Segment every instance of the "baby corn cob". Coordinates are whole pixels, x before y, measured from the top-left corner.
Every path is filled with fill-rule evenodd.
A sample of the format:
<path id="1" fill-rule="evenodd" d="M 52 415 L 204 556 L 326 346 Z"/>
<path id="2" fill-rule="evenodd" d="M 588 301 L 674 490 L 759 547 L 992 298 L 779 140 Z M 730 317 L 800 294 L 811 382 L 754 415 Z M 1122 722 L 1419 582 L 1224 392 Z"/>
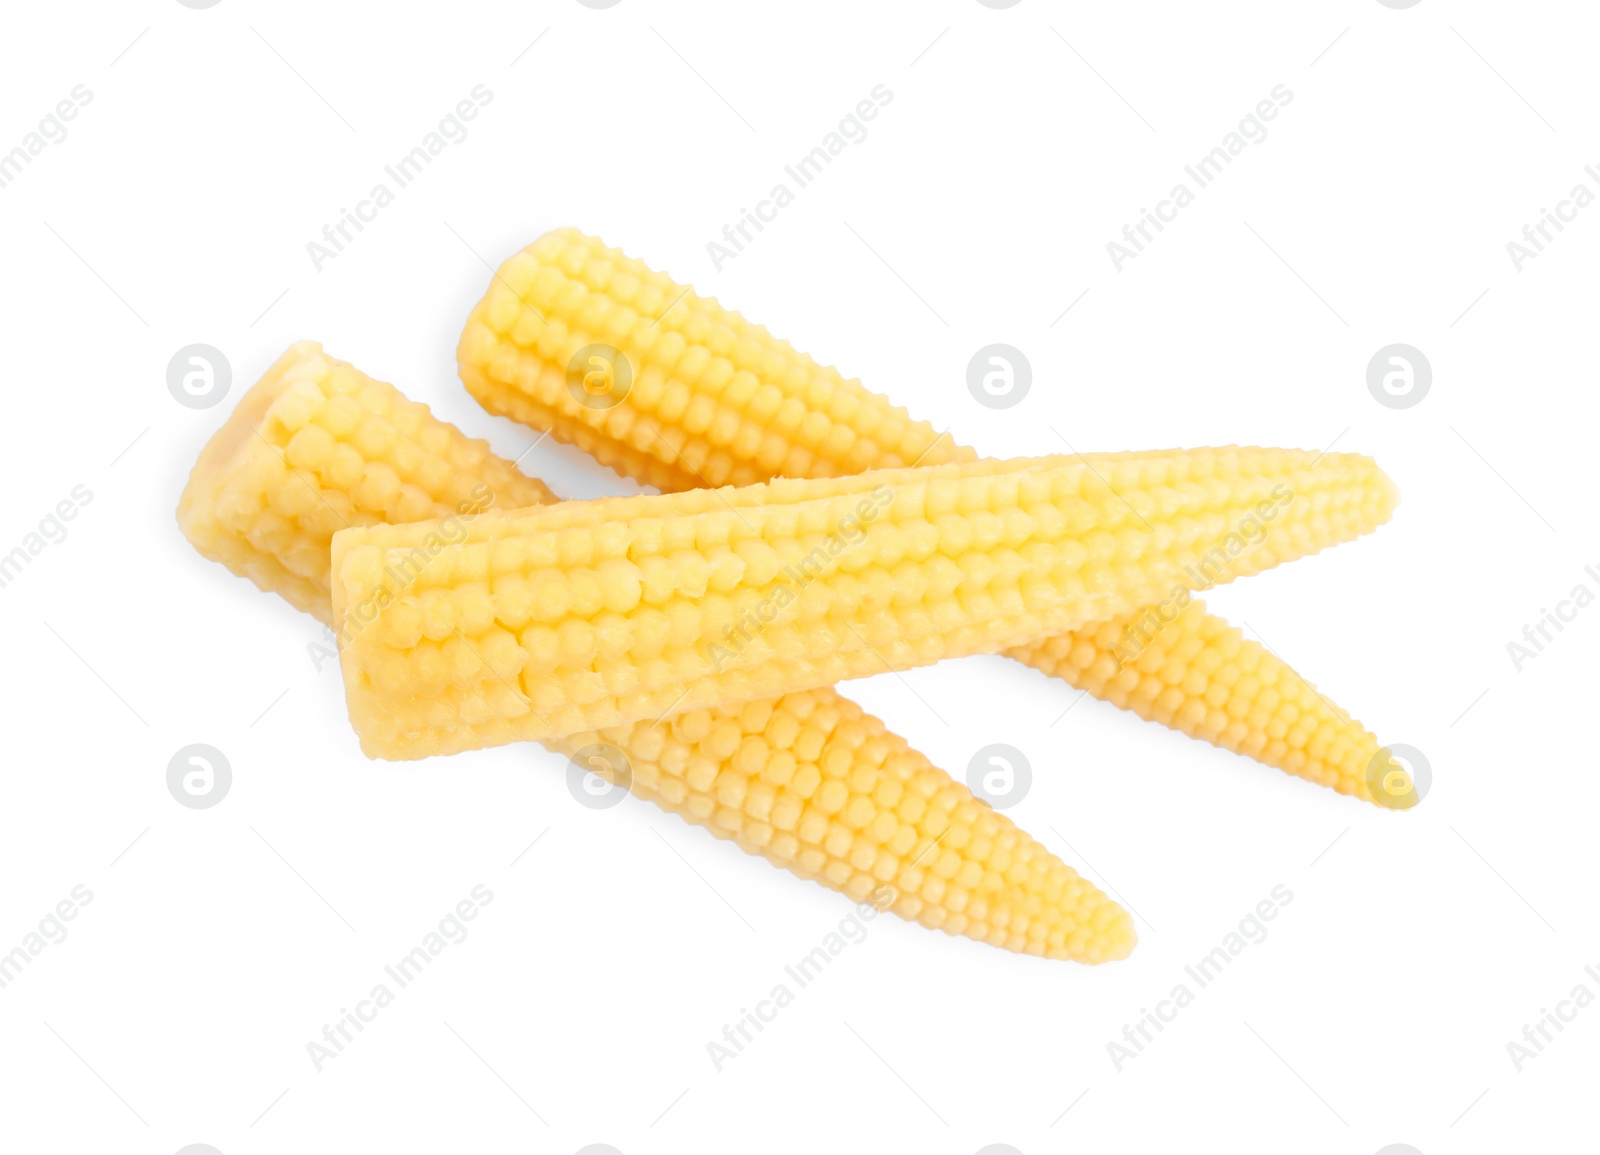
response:
<path id="1" fill-rule="evenodd" d="M 1125 958 L 1136 940 L 1128 914 L 1039 844 L 851 702 L 825 688 L 772 700 L 689 712 L 658 725 L 643 723 L 568 736 L 548 745 L 608 778 L 622 768 L 630 791 L 785 869 L 923 925 L 1016 951 L 1092 963 Z M 181 521 L 200 551 L 329 622 L 331 604 L 303 605 L 313 589 L 328 590 L 332 522 L 308 507 L 269 523 L 289 485 L 319 495 L 317 506 L 369 521 L 401 506 L 364 491 L 373 484 L 366 469 L 328 468 L 331 452 L 311 466 L 281 464 L 298 431 L 316 425 L 365 460 L 401 461 L 410 478 L 429 478 L 436 516 L 481 506 L 552 500 L 542 486 L 403 397 L 307 342 L 292 347 L 245 398 L 205 450 L 183 497 Z M 599 760 L 583 751 L 596 743 L 614 748 L 621 756 Z"/>
<path id="2" fill-rule="evenodd" d="M 1240 632 L 1193 601 L 1170 610 L 1175 620 L 1143 624 L 1149 610 L 1114 618 L 1007 650 L 1007 654 L 1138 715 L 1344 793 L 1394 809 L 1416 804 L 1415 793 L 1371 794 L 1370 767 L 1380 745 L 1370 732 L 1355 724 L 1270 651 L 1243 638 Z M 1120 663 L 1117 655 L 1128 647 L 1131 636 L 1151 639 L 1129 662 Z"/>
<path id="3" fill-rule="evenodd" d="M 550 233 L 504 262 L 466 324 L 458 349 L 458 370 L 467 389 L 486 408 L 577 445 L 620 474 L 668 492 L 726 485 L 744 486 L 776 477 L 823 478 L 885 468 L 975 460 L 977 455 L 831 368 L 823 367 L 758 326 L 576 229 Z M 589 396 L 583 385 L 598 356 L 622 376 L 611 396 Z"/>
<path id="4" fill-rule="evenodd" d="M 326 355 L 317 342 L 303 341 L 291 346 L 242 400 L 199 457 L 180 500 L 178 518 L 182 531 L 200 553 L 331 624 L 329 549 L 334 531 L 346 527 L 466 515 L 491 505 L 512 509 L 556 501 L 550 491 L 491 453 L 487 445 L 432 417 L 426 406 L 406 400 L 396 389 Z"/>
<path id="5" fill-rule="evenodd" d="M 625 477 L 669 493 L 708 486 L 749 485 L 776 477 L 841 477 L 866 470 L 972 461 L 978 457 L 882 397 L 798 352 L 759 326 L 575 228 L 549 233 L 502 264 L 487 293 L 471 313 L 456 353 L 462 381 L 483 407 L 576 445 Z M 596 357 L 614 362 L 616 393 L 596 398 L 582 384 Z"/>
<path id="6" fill-rule="evenodd" d="M 851 702 L 827 688 L 734 705 L 678 713 L 659 724 L 648 721 L 562 737 L 547 744 L 572 756 L 601 742 L 627 751 L 633 791 L 782 868 L 923 925 L 1023 953 L 1095 963 L 1127 957 L 1136 937 L 1127 913 L 1012 823 Z M 613 759 L 593 758 L 592 766 L 605 777 Z"/>
<path id="7" fill-rule="evenodd" d="M 831 477 L 876 468 L 972 460 L 977 455 L 888 401 L 669 277 L 575 229 L 549 233 L 505 262 L 465 327 L 457 354 L 463 383 L 486 408 L 578 445 L 626 477 L 670 491 L 789 477 Z M 1151 607 L 1121 619 L 1113 630 L 1097 624 L 1009 651 L 1009 655 L 1141 716 L 1345 793 L 1371 801 L 1367 769 L 1378 740 L 1271 653 L 1199 608 L 1174 617 L 1169 607 Z M 594 347 L 607 351 L 631 382 L 623 405 L 580 400 L 574 354 Z M 1244 700 L 1260 686 L 1261 703 Z"/>
<path id="8" fill-rule="evenodd" d="M 562 734 L 826 685 L 835 681 L 1001 649 L 1136 609 L 1195 584 L 1232 580 L 1368 532 L 1390 516 L 1395 489 L 1370 460 L 1356 455 L 1229 448 L 978 462 L 656 496 L 599 499 L 479 517 L 468 525 L 433 522 L 340 530 L 333 541 L 333 594 L 350 715 L 369 756 L 406 759 Z"/>

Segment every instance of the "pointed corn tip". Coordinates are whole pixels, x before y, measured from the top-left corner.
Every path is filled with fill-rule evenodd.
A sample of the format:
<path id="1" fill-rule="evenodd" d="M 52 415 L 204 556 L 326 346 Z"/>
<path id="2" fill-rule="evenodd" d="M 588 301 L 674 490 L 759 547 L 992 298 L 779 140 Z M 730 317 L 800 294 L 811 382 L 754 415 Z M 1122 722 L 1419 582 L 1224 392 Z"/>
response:
<path id="1" fill-rule="evenodd" d="M 1126 958 L 1132 953 L 1138 942 L 1138 936 L 1130 913 L 1120 906 L 1115 906 L 1115 917 L 1107 929 L 1108 949 L 1105 957 L 1106 961 L 1119 961 Z"/>
<path id="2" fill-rule="evenodd" d="M 1374 465 L 1379 479 L 1383 488 L 1385 516 L 1391 516 L 1401 501 L 1400 491 L 1397 484 L 1387 472 Z"/>
<path id="3" fill-rule="evenodd" d="M 1130 956 L 1137 944 L 1138 937 L 1130 915 L 1122 907 L 1115 907 L 1115 914 L 1094 944 L 1096 949 L 1094 954 L 1080 957 L 1080 961 L 1093 965 L 1124 960 Z"/>
<path id="4" fill-rule="evenodd" d="M 1318 453 L 1311 458 L 1311 465 L 1314 470 L 1319 466 L 1331 466 L 1337 469 L 1347 478 L 1353 480 L 1358 478 L 1369 482 L 1371 492 L 1376 496 L 1377 525 L 1387 520 L 1400 503 L 1400 491 L 1394 479 L 1368 454 L 1353 453 Z"/>
<path id="5" fill-rule="evenodd" d="M 1099 889 L 1079 876 L 1083 891 L 1075 902 L 1065 902 L 1060 907 L 1067 916 L 1072 931 L 1058 930 L 1051 933 L 1042 952 L 1032 951 L 1050 959 L 1068 960 L 1088 965 L 1094 965 L 1126 959 L 1137 945 L 1138 937 L 1129 912 Z"/>
<path id="6" fill-rule="evenodd" d="M 1412 764 L 1421 758 L 1420 752 L 1398 745 L 1380 747 L 1371 757 L 1366 768 L 1364 797 L 1381 808 L 1402 811 L 1417 808 L 1425 796 L 1431 782 L 1431 771 L 1424 760 L 1419 767 Z"/>

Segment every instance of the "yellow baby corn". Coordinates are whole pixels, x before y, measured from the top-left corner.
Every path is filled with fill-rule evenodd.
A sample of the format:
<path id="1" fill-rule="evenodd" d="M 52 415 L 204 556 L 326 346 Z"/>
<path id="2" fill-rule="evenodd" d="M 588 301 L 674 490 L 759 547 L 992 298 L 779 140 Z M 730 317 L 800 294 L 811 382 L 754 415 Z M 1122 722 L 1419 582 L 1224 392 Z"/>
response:
<path id="1" fill-rule="evenodd" d="M 923 925 L 1016 951 L 1093 963 L 1126 957 L 1136 939 L 1127 914 L 1004 816 L 995 812 L 854 704 L 823 688 L 772 700 L 684 713 L 657 725 L 643 722 L 565 738 L 547 744 L 642 797 L 783 868 Z M 435 516 L 460 515 L 480 506 L 551 500 L 547 490 L 455 429 L 307 342 L 291 348 L 248 395 L 207 447 L 183 497 L 182 524 L 201 551 L 328 622 L 329 523 L 280 493 L 288 485 L 318 496 L 317 506 L 362 521 L 417 509 L 374 492 L 369 470 L 330 466 L 345 454 L 304 455 L 304 441 L 290 456 L 302 464 L 283 468 L 283 455 L 299 431 L 315 423 L 365 460 L 399 461 L 417 484 L 428 484 Z M 322 604 L 304 603 L 322 589 Z"/>
<path id="2" fill-rule="evenodd" d="M 330 624 L 329 551 L 334 531 L 352 526 L 468 515 L 490 506 L 517 508 L 555 501 L 549 490 L 491 453 L 485 442 L 470 439 L 394 389 L 329 356 L 314 342 L 302 341 L 290 347 L 246 395 L 200 456 L 180 500 L 177 520 L 197 551 Z"/>
<path id="3" fill-rule="evenodd" d="M 977 462 L 656 496 L 600 499 L 458 521 L 343 529 L 333 541 L 333 598 L 350 714 L 368 755 L 404 759 L 562 734 L 826 685 L 839 680 L 1013 646 L 1151 604 L 1187 586 L 1228 581 L 1355 537 L 1388 519 L 1395 500 L 1393 485 L 1367 457 L 1282 450 L 1226 448 Z"/>
<path id="4" fill-rule="evenodd" d="M 822 366 L 757 325 L 575 229 L 550 233 L 504 262 L 466 324 L 458 349 L 458 369 L 467 388 L 486 408 L 575 444 L 623 475 L 669 492 L 705 486 L 746 485 L 778 477 L 831 477 L 884 468 L 974 460 L 976 455 L 835 370 Z"/>
<path id="5" fill-rule="evenodd" d="M 923 925 L 1024 953 L 1095 963 L 1127 957 L 1137 937 L 1127 913 L 1042 846 L 854 704 L 828 688 L 757 701 L 678 713 L 658 724 L 648 720 L 547 742 L 608 778 L 616 778 L 617 749 L 625 751 L 633 791 L 788 870 Z"/>
<path id="6" fill-rule="evenodd" d="M 466 325 L 457 354 L 463 383 L 486 408 L 578 445 L 627 477 L 671 491 L 706 485 L 744 484 L 777 476 L 828 477 L 875 468 L 972 460 L 976 454 L 867 389 L 669 277 L 575 229 L 550 233 L 506 261 Z M 1126 616 L 1112 629 L 1099 624 L 1008 652 L 1012 656 L 1141 716 L 1346 793 L 1370 800 L 1367 769 L 1378 740 L 1270 653 L 1199 608 L 1177 615 L 1165 604 Z M 585 388 L 595 367 L 606 368 L 610 394 Z M 1262 703 L 1247 704 L 1240 695 L 1267 686 Z M 1226 657 L 1214 649 L 1225 638 Z"/>
<path id="7" fill-rule="evenodd" d="M 1394 809 L 1416 804 L 1416 794 L 1372 792 L 1372 761 L 1380 748 L 1375 737 L 1350 719 L 1270 651 L 1243 638 L 1240 632 L 1193 601 L 1159 614 L 1145 609 L 1013 648 L 1006 653 L 1138 715 L 1328 787 Z"/>

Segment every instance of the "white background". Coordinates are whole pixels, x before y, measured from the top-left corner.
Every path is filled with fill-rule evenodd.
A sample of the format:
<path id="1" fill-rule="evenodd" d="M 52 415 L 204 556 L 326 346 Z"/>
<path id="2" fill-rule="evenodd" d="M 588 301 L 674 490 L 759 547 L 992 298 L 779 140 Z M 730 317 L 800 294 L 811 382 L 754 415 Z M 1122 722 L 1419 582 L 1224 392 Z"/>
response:
<path id="1" fill-rule="evenodd" d="M 94 98 L 0 196 L 0 308 L 9 360 L 0 547 L 10 550 L 77 484 L 94 500 L 0 597 L 7 656 L 0 950 L 14 947 L 77 884 L 94 899 L 0 996 L 0 1149 L 34 1152 L 343 1151 L 735 1152 L 1181 1150 L 1368 1154 L 1402 1141 L 1426 1153 L 1590 1149 L 1600 1009 L 1587 1009 L 1518 1074 L 1505 1046 L 1600 964 L 1594 885 L 1596 607 L 1518 673 L 1505 647 L 1600 563 L 1593 499 L 1597 206 L 1518 273 L 1504 247 L 1599 163 L 1592 12 L 1575 4 L 1083 4 L 658 2 L 413 4 L 135 0 L 6 9 L 0 149 L 10 149 L 78 83 Z M 996 455 L 1077 450 L 1248 443 L 1370 452 L 1400 484 L 1402 508 L 1375 536 L 1216 593 L 1209 604 L 1260 637 L 1385 739 L 1424 750 L 1435 780 L 1420 810 L 1395 815 L 1338 796 L 1087 700 L 1014 662 L 976 658 L 849 689 L 955 775 L 985 743 L 1010 742 L 1031 758 L 1034 786 L 1010 816 L 1137 910 L 1141 943 L 1130 961 L 1095 969 L 1020 957 L 883 918 L 720 1074 L 705 1048 L 847 912 L 848 905 L 636 800 L 605 811 L 578 806 L 556 756 L 519 746 L 409 766 L 364 761 L 347 724 L 336 670 L 311 661 L 316 623 L 192 553 L 172 516 L 189 465 L 240 394 L 292 339 L 311 337 L 515 457 L 535 435 L 478 410 L 454 376 L 454 342 L 493 265 L 553 226 L 597 232 Z M 305 1047 L 480 882 L 495 899 L 439 961 L 319 1074 Z M 1280 83 L 1294 100 L 1222 177 L 1119 274 L 1104 247 Z M 305 247 L 479 83 L 494 94 L 469 131 L 319 273 Z M 869 129 L 720 273 L 705 247 L 879 83 L 894 96 Z M 1106 1047 L 1280 883 L 1295 899 L 1250 949 L 1119 1074 Z M 967 359 L 991 341 L 1017 345 L 1033 365 L 1032 393 L 1011 410 L 984 409 L 965 389 Z M 167 361 L 192 341 L 222 349 L 236 378 L 220 408 L 186 410 L 166 390 Z M 168 758 L 195 741 L 224 750 L 235 781 L 215 809 L 185 810 L 166 791 Z M 1435 379 L 1421 405 L 1390 410 L 1367 392 L 1368 359 L 1397 340 L 1425 352 Z M 566 494 L 625 492 L 626 484 L 547 440 L 524 463 Z"/>

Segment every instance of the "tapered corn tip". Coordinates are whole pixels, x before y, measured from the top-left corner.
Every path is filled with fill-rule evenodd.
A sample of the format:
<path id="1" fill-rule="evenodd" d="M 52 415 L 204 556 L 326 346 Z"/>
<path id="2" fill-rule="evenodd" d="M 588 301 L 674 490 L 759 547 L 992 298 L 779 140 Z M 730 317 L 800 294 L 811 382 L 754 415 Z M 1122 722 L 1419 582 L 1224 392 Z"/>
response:
<path id="1" fill-rule="evenodd" d="M 1391 516 L 1400 503 L 1400 491 L 1396 482 L 1386 473 L 1380 469 L 1378 473 L 1383 486 L 1386 510 Z"/>
<path id="2" fill-rule="evenodd" d="M 1370 457 L 1363 457 L 1371 470 L 1375 492 L 1374 502 L 1375 510 L 1374 525 L 1384 524 L 1392 518 L 1401 503 L 1401 494 L 1397 482 Z"/>
<path id="3" fill-rule="evenodd" d="M 680 712 L 662 720 L 569 735 L 548 744 L 594 772 L 799 876 L 813 879 L 859 903 L 946 933 L 1039 957 L 1097 963 L 1126 957 L 1135 940 L 1126 912 L 1030 835 L 933 764 L 875 717 L 828 688 L 759 701 Z"/>
<path id="4" fill-rule="evenodd" d="M 1096 937 L 1092 949 L 1086 953 L 1082 961 L 1096 964 L 1127 959 L 1137 944 L 1137 935 L 1131 918 L 1127 911 L 1119 907 L 1114 907 L 1104 926 Z"/>
<path id="5" fill-rule="evenodd" d="M 1095 965 L 1127 958 L 1138 941 L 1131 919 L 1125 910 L 1024 833 L 1012 828 L 1020 844 L 1016 853 L 1034 856 L 1035 878 L 1025 883 L 1009 882 L 987 891 L 962 892 L 955 884 L 934 890 L 932 904 L 917 894 L 897 895 L 893 887 L 883 887 L 874 893 L 874 905 L 925 926 L 974 939 L 1018 953 Z M 978 878 L 977 870 L 983 870 L 991 888 L 995 877 L 994 864 L 978 859 L 973 870 L 963 862 L 959 870 Z M 1048 872 L 1046 882 L 1038 879 L 1040 868 Z"/>
<path id="6" fill-rule="evenodd" d="M 1374 525 L 1387 522 L 1393 515 L 1400 503 L 1400 490 L 1395 480 L 1381 468 L 1373 458 L 1357 454 L 1346 454 L 1354 468 L 1369 474 L 1371 479 Z"/>
<path id="7" fill-rule="evenodd" d="M 1009 650 L 1009 655 L 1139 716 L 1355 798 L 1380 802 L 1377 785 L 1389 768 L 1375 736 L 1266 647 L 1205 610 L 1204 604 L 1182 593 L 1172 600 Z M 1403 792 L 1383 794 L 1405 803 Z"/>
<path id="8" fill-rule="evenodd" d="M 1375 752 L 1367 762 L 1364 777 L 1365 792 L 1361 796 L 1386 810 L 1409 810 L 1419 806 L 1429 785 L 1427 775 L 1432 772 L 1424 768 L 1421 776 L 1417 775 L 1414 768 L 1387 746 Z"/>

